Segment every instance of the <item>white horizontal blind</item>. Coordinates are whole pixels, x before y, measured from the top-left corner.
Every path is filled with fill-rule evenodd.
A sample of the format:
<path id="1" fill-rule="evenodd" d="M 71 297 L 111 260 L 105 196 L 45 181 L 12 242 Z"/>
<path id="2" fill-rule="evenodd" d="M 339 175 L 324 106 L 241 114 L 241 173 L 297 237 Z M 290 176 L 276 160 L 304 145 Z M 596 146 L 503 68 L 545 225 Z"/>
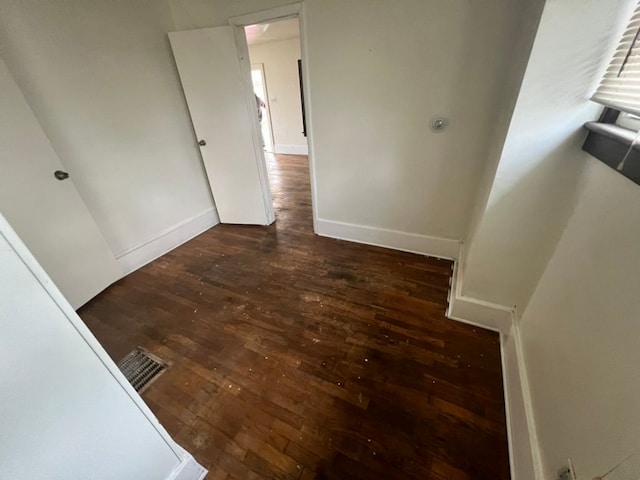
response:
<path id="1" fill-rule="evenodd" d="M 634 114 L 640 115 L 640 2 L 636 8 L 617 48 L 610 64 L 602 79 L 599 87 L 591 99 L 606 106 Z"/>

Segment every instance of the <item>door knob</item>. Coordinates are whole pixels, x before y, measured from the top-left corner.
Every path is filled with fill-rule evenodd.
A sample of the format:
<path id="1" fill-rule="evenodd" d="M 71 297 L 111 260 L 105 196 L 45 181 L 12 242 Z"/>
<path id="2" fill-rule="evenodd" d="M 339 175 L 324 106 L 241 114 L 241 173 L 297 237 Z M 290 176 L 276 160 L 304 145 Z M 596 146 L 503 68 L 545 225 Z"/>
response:
<path id="1" fill-rule="evenodd" d="M 197 143 L 201 146 L 205 146 L 206 145 L 206 141 L 203 139 L 204 140 L 201 140 Z"/>
<path id="2" fill-rule="evenodd" d="M 60 170 L 56 170 L 54 173 L 54 177 L 59 180 L 64 180 L 68 178 L 69 178 L 69 174 L 66 172 Z"/>

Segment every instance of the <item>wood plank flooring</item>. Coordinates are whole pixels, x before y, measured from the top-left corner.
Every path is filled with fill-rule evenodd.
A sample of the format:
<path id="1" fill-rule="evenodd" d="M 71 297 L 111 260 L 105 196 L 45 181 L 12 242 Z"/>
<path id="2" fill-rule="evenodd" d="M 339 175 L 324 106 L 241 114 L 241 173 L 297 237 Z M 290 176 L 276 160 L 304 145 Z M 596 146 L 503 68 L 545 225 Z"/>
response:
<path id="1" fill-rule="evenodd" d="M 271 156 L 268 164 L 278 222 L 270 227 L 219 225 L 116 283 L 78 312 L 115 361 L 139 345 L 173 364 L 142 396 L 172 436 L 210 470 L 208 479 L 508 479 L 509 469 L 498 335 L 444 318 L 451 262 L 315 236 L 312 229 L 309 177 L 306 156 Z"/>

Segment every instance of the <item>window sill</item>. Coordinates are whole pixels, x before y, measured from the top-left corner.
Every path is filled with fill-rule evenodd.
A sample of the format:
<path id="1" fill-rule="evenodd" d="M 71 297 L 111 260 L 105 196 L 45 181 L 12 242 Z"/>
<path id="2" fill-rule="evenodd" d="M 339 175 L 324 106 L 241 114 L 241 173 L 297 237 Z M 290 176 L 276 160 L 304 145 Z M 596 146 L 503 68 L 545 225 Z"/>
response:
<path id="1" fill-rule="evenodd" d="M 597 122 L 589 122 L 584 125 L 589 132 L 582 149 L 618 172 L 631 180 L 635 183 L 640 185 L 640 144 L 636 143 L 628 157 L 622 170 L 617 170 L 618 165 L 626 155 L 636 136 L 636 132 L 613 124 Z"/>

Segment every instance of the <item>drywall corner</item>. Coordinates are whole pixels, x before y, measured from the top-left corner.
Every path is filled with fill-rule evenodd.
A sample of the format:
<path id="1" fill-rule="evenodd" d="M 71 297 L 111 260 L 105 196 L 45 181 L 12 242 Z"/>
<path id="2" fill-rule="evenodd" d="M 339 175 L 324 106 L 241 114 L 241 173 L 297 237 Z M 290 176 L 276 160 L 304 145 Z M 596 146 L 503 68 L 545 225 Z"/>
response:
<path id="1" fill-rule="evenodd" d="M 448 318 L 502 333 L 508 333 L 514 322 L 515 312 L 513 308 L 489 302 L 479 299 L 463 295 L 461 290 L 463 270 L 462 265 L 462 261 L 457 261 L 454 266 L 448 302 L 448 308 L 446 314 Z"/>

